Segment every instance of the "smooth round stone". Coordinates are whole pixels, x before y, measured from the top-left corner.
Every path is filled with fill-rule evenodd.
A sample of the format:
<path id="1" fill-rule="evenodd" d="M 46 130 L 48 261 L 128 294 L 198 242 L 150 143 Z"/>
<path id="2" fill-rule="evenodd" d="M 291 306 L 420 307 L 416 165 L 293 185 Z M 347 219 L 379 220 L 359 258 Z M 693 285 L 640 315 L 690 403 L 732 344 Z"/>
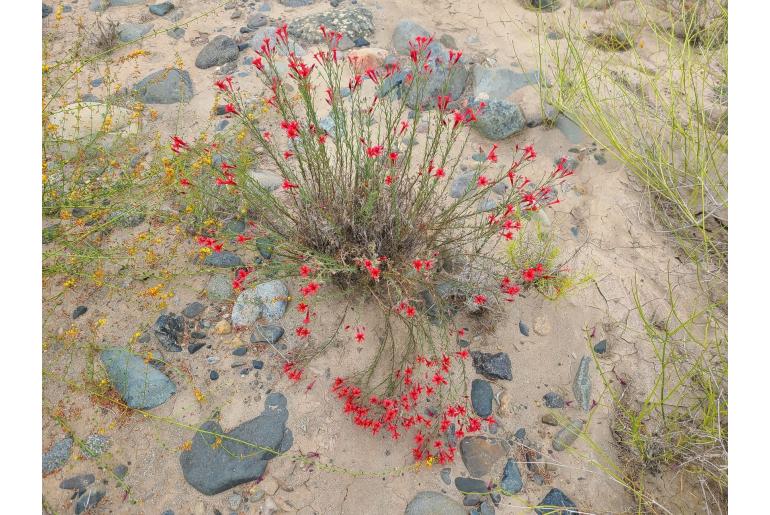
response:
<path id="1" fill-rule="evenodd" d="M 492 414 L 493 391 L 490 383 L 482 379 L 476 379 L 472 380 L 471 397 L 472 406 L 477 415 L 481 417 L 486 417 Z"/>
<path id="2" fill-rule="evenodd" d="M 219 374 L 217 371 L 211 370 L 209 376 L 212 381 L 218 380 L 217 379 L 219 378 Z"/>

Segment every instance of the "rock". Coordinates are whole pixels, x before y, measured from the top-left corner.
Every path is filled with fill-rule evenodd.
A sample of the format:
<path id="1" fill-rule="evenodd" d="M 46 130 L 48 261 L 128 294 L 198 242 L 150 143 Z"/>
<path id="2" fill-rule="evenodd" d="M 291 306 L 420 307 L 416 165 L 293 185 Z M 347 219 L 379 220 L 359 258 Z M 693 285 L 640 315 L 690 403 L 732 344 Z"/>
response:
<path id="1" fill-rule="evenodd" d="M 261 370 L 264 366 L 264 362 L 260 360 L 253 360 L 252 363 L 253 368 L 256 370 Z"/>
<path id="2" fill-rule="evenodd" d="M 552 488 L 535 509 L 536 515 L 578 515 L 578 511 L 569 509 L 558 509 L 561 508 L 577 508 L 576 504 L 560 490 L 556 488 Z"/>
<path id="3" fill-rule="evenodd" d="M 524 336 L 529 336 L 529 328 L 523 321 L 519 321 L 519 329 L 520 333 Z"/>
<path id="4" fill-rule="evenodd" d="M 196 58 L 195 62 L 195 66 L 200 69 L 207 69 L 215 66 L 219 66 L 237 59 L 239 51 L 237 43 L 232 39 L 223 35 L 218 35 L 203 47 Z"/>
<path id="5" fill-rule="evenodd" d="M 514 460 L 509 458 L 507 461 L 503 471 L 500 487 L 502 491 L 505 495 L 512 495 L 520 492 L 523 487 L 523 481 L 517 464 Z"/>
<path id="6" fill-rule="evenodd" d="M 473 96 L 477 100 L 508 100 L 511 93 L 528 85 L 537 85 L 540 80 L 539 72 L 535 71 L 522 73 L 505 68 L 489 68 L 476 64 L 472 70 Z"/>
<path id="7" fill-rule="evenodd" d="M 291 7 L 293 8 L 298 7 L 302 7 L 307 6 L 312 4 L 314 0 L 278 0 L 278 4 L 279 3 L 287 7 Z"/>
<path id="8" fill-rule="evenodd" d="M 45 18 L 50 15 L 53 11 L 52 7 L 49 6 L 44 3 L 42 3 L 42 18 Z"/>
<path id="9" fill-rule="evenodd" d="M 89 488 L 78 497 L 75 506 L 75 514 L 78 515 L 97 505 L 105 495 L 107 491 L 102 487 L 97 487 L 93 488 Z"/>
<path id="10" fill-rule="evenodd" d="M 573 420 L 556 434 L 553 439 L 552 444 L 553 449 L 557 451 L 563 451 L 570 447 L 576 440 L 582 431 L 584 426 L 584 421 L 580 420 Z"/>
<path id="11" fill-rule="evenodd" d="M 477 373 L 481 374 L 488 379 L 499 379 L 512 380 L 511 362 L 508 354 L 501 352 L 494 354 L 477 351 L 472 351 L 471 354 L 473 361 L 473 365 Z"/>
<path id="12" fill-rule="evenodd" d="M 323 34 L 318 28 L 322 25 L 329 29 L 340 33 L 352 39 L 368 36 L 374 33 L 373 16 L 371 11 L 364 7 L 351 7 L 302 16 L 288 23 L 288 33 L 305 42 L 312 44 L 317 44 L 323 42 Z"/>
<path id="13" fill-rule="evenodd" d="M 488 493 L 487 482 L 477 479 L 462 477 L 457 477 L 455 480 L 455 486 L 461 493 L 475 493 L 484 494 Z"/>
<path id="14" fill-rule="evenodd" d="M 440 476 L 443 482 L 447 485 L 451 485 L 451 469 L 449 468 L 443 468 L 440 472 Z"/>
<path id="15" fill-rule="evenodd" d="M 192 343 L 188 345 L 187 349 L 189 354 L 193 354 L 197 352 L 206 345 L 204 344 L 206 343 Z"/>
<path id="16" fill-rule="evenodd" d="M 452 183 L 450 190 L 450 196 L 454 198 L 459 198 L 476 187 L 476 183 L 474 179 L 474 172 L 465 172 L 456 177 Z"/>
<path id="17" fill-rule="evenodd" d="M 218 380 L 219 376 L 219 374 L 217 371 L 213 370 L 211 370 L 209 375 L 210 379 L 210 380 L 214 381 Z"/>
<path id="18" fill-rule="evenodd" d="M 283 327 L 275 325 L 261 325 L 256 327 L 250 338 L 251 343 L 263 343 L 274 344 L 278 342 L 284 333 Z"/>
<path id="19" fill-rule="evenodd" d="M 367 48 L 359 48 L 352 50 L 348 53 L 348 58 L 351 59 L 355 70 L 360 73 L 364 73 L 366 69 L 370 68 L 375 69 L 380 68 L 383 64 L 388 54 L 387 50 L 379 48 L 369 47 Z"/>
<path id="20" fill-rule="evenodd" d="M 246 346 L 240 346 L 233 351 L 232 354 L 236 356 L 243 356 L 247 353 L 248 349 Z"/>
<path id="21" fill-rule="evenodd" d="M 174 315 L 174 313 L 160 315 L 153 326 L 153 330 L 158 341 L 165 350 L 172 352 L 180 352 L 182 349 L 179 344 L 184 331 L 184 321 L 182 317 Z"/>
<path id="22" fill-rule="evenodd" d="M 80 306 L 76 307 L 74 311 L 73 310 L 72 319 L 74 320 L 78 318 L 87 312 L 88 308 L 85 306 Z"/>
<path id="23" fill-rule="evenodd" d="M 544 414 L 541 418 L 541 422 L 547 425 L 554 426 L 558 426 L 559 424 L 558 419 L 551 413 L 546 413 L 548 414 Z"/>
<path id="24" fill-rule="evenodd" d="M 185 32 L 185 29 L 180 27 L 175 27 L 165 32 L 174 39 L 180 39 L 184 36 Z"/>
<path id="25" fill-rule="evenodd" d="M 520 428 L 515 432 L 514 437 L 518 442 L 523 442 L 524 439 L 526 435 L 526 431 L 525 428 Z"/>
<path id="26" fill-rule="evenodd" d="M 231 324 L 226 320 L 220 320 L 214 327 L 215 334 L 221 335 L 230 334 L 232 330 Z"/>
<path id="27" fill-rule="evenodd" d="M 589 411 L 591 402 L 591 386 L 589 374 L 591 358 L 584 356 L 579 363 L 578 369 L 573 382 L 573 391 L 577 404 L 585 411 Z"/>
<path id="28" fill-rule="evenodd" d="M 176 390 L 174 383 L 164 374 L 124 348 L 112 347 L 102 351 L 100 356 L 112 384 L 118 391 L 123 399 L 129 407 L 137 409 L 151 409 L 164 403 Z"/>
<path id="29" fill-rule="evenodd" d="M 357 37 L 353 42 L 356 47 L 365 47 L 370 45 L 370 42 L 365 38 L 361 37 Z"/>
<path id="30" fill-rule="evenodd" d="M 604 339 L 595 344 L 593 348 L 596 353 L 599 354 L 604 354 L 607 350 L 607 341 L 608 340 Z"/>
<path id="31" fill-rule="evenodd" d="M 234 494 L 228 497 L 228 506 L 231 510 L 236 511 L 241 504 L 241 503 L 243 499 L 241 495 L 237 494 Z"/>
<path id="32" fill-rule="evenodd" d="M 268 21 L 267 17 L 262 14 L 254 14 L 248 18 L 246 26 L 251 30 L 255 30 L 259 28 L 267 25 Z"/>
<path id="33" fill-rule="evenodd" d="M 118 27 L 118 37 L 121 42 L 130 42 L 138 39 L 151 31 L 154 25 L 150 23 L 145 24 L 123 23 Z"/>
<path id="34" fill-rule="evenodd" d="M 496 463 L 506 455 L 508 448 L 508 444 L 503 440 L 481 436 L 467 436 L 462 439 L 459 446 L 463 463 L 472 477 L 479 478 L 488 475 Z"/>
<path id="35" fill-rule="evenodd" d="M 545 11 L 553 11 L 559 8 L 559 4 L 558 0 L 530 0 L 531 7 Z"/>
<path id="36" fill-rule="evenodd" d="M 251 326 L 259 317 L 264 317 L 270 320 L 276 320 L 282 317 L 286 309 L 288 293 L 288 289 L 284 283 L 278 280 L 274 280 L 243 291 L 238 297 L 233 307 L 232 318 L 233 324 L 240 326 Z"/>
<path id="37" fill-rule="evenodd" d="M 472 380 L 471 397 L 472 406 L 477 415 L 481 417 L 488 417 L 492 412 L 493 391 L 490 383 L 481 379 L 476 379 Z"/>
<path id="38" fill-rule="evenodd" d="M 109 438 L 105 436 L 96 434 L 91 434 L 86 439 L 81 448 L 82 452 L 86 457 L 95 458 L 104 453 L 108 448 L 110 444 Z"/>
<path id="39" fill-rule="evenodd" d="M 50 450 L 42 455 L 42 475 L 45 476 L 61 468 L 69 458 L 71 454 L 73 439 L 68 436 L 54 443 Z"/>
<path id="40" fill-rule="evenodd" d="M 133 90 L 138 96 L 141 101 L 148 104 L 170 104 L 189 101 L 193 95 L 193 91 L 192 82 L 188 72 L 174 68 L 166 70 L 159 70 L 147 76 L 134 86 Z"/>
<path id="41" fill-rule="evenodd" d="M 584 142 L 586 138 L 586 135 L 578 125 L 564 115 L 559 115 L 556 120 L 556 127 L 563 133 L 570 143 L 576 144 L 580 144 Z"/>
<path id="42" fill-rule="evenodd" d="M 551 408 L 564 408 L 564 399 L 560 395 L 555 392 L 547 392 L 543 397 L 546 407 Z"/>
<path id="43" fill-rule="evenodd" d="M 600 9 L 605 9 L 609 7 L 613 4 L 615 0 L 576 0 L 576 5 L 581 8 Z"/>
<path id="44" fill-rule="evenodd" d="M 465 495 L 463 499 L 463 505 L 465 506 L 474 507 L 479 505 L 481 501 L 481 497 L 479 495 L 475 494 L 470 494 L 472 495 Z"/>
<path id="45" fill-rule="evenodd" d="M 493 505 L 488 501 L 483 501 L 485 502 L 482 502 L 479 509 L 480 511 L 480 515 L 494 515 L 495 513 L 495 509 Z"/>
<path id="46" fill-rule="evenodd" d="M 95 476 L 92 474 L 83 474 L 74 476 L 61 481 L 59 486 L 61 489 L 74 490 L 80 490 L 84 489 L 90 485 L 95 482 Z"/>
<path id="47" fill-rule="evenodd" d="M 253 170 L 249 172 L 249 176 L 261 186 L 271 192 L 276 190 L 281 187 L 283 180 L 280 176 L 270 172 L 261 170 Z"/>
<path id="48" fill-rule="evenodd" d="M 194 318 L 201 314 L 206 308 L 206 306 L 198 302 L 194 302 L 187 305 L 182 311 L 183 315 L 188 318 Z"/>
<path id="49" fill-rule="evenodd" d="M 166 1 L 161 3 L 155 4 L 149 6 L 149 11 L 153 14 L 160 16 L 164 16 L 174 9 L 174 4 L 170 2 Z"/>
<path id="50" fill-rule="evenodd" d="M 466 515 L 465 509 L 458 503 L 441 493 L 429 491 L 419 492 L 409 503 L 403 515 Z"/>
<path id="51" fill-rule="evenodd" d="M 477 116 L 477 120 L 474 125 L 484 137 L 493 140 L 502 140 L 524 129 L 526 125 L 526 121 L 522 112 L 518 105 L 506 101 L 496 100 L 485 101 L 486 105 L 482 111 Z M 474 101 L 472 105 L 475 108 L 479 106 L 479 101 Z"/>
<path id="52" fill-rule="evenodd" d="M 123 464 L 120 464 L 114 468 L 113 472 L 116 477 L 122 480 L 127 475 L 128 471 L 128 466 L 127 466 Z"/>
<path id="53" fill-rule="evenodd" d="M 218 301 L 228 300 L 232 294 L 233 290 L 231 279 L 224 275 L 214 275 L 209 281 L 207 287 L 207 294 L 210 299 Z"/>
<path id="54" fill-rule="evenodd" d="M 423 27 L 411 20 L 401 20 L 395 28 L 391 38 L 392 44 L 397 53 L 408 55 L 410 50 L 409 42 L 414 41 L 415 37 L 420 36 L 429 37 L 430 33 Z"/>
<path id="55" fill-rule="evenodd" d="M 232 252 L 228 251 L 222 251 L 218 252 L 213 252 L 207 255 L 204 261 L 204 265 L 217 267 L 230 268 L 243 266 L 243 263 L 240 257 Z"/>
<path id="56" fill-rule="evenodd" d="M 224 438 L 218 447 L 211 447 L 216 438 L 210 434 L 198 432 L 193 439 L 191 450 L 181 452 L 180 461 L 185 480 L 197 490 L 206 495 L 214 495 L 241 484 L 260 478 L 266 469 L 267 461 L 279 454 L 287 451 L 293 443 L 293 437 L 290 430 L 285 427 L 288 416 L 285 396 L 274 391 L 267 396 L 263 413 L 253 419 L 247 421 L 230 431 L 225 436 L 253 444 L 248 445 Z M 207 421 L 201 426 L 201 430 L 220 434 L 224 432 L 216 421 Z"/>

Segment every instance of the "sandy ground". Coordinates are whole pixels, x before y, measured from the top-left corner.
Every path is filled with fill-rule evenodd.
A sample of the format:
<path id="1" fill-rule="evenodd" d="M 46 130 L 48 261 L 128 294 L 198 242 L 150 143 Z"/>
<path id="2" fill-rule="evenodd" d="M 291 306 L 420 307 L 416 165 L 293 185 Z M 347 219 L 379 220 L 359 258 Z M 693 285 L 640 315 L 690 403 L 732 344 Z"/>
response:
<path id="1" fill-rule="evenodd" d="M 459 502 L 463 496 L 440 480 L 438 466 L 415 473 L 400 471 L 411 463 L 408 442 L 394 443 L 364 434 L 347 420 L 329 389 L 333 377 L 362 363 L 367 353 L 345 338 L 311 363 L 307 376 L 316 379 L 310 391 L 305 380 L 294 386 L 280 372 L 280 361 L 268 349 L 252 347 L 243 359 L 231 355 L 232 348 L 248 341 L 248 334 L 211 335 L 208 347 L 195 354 L 168 355 L 179 392 L 152 413 L 154 418 L 122 414 L 107 405 L 98 405 L 76 388 L 67 388 L 65 381 L 81 383 L 88 373 L 83 355 L 64 340 L 53 338 L 57 330 L 70 328 L 72 310 L 81 303 L 90 307 L 88 313 L 74 322 L 83 335 L 76 346 L 126 345 L 134 333 L 152 324 L 159 314 L 156 300 L 141 295 L 152 283 L 129 279 L 124 283 L 62 291 L 61 281 L 47 281 L 44 290 L 44 369 L 49 375 L 44 381 L 43 450 L 64 434 L 50 414 L 61 413 L 79 438 L 98 432 L 112 439 L 108 453 L 95 460 L 84 458 L 76 451 L 64 468 L 43 479 L 44 499 L 57 514 L 72 511 L 69 492 L 58 488 L 61 479 L 89 471 L 108 481 L 107 494 L 94 513 L 213 513 L 215 508 L 228 514 L 227 498 L 237 492 L 248 498 L 261 488 L 287 513 L 398 514 L 419 490 L 443 491 Z M 651 350 L 643 345 L 634 311 L 632 291 L 636 283 L 643 300 L 665 297 L 667 272 L 681 294 L 694 282 L 694 270 L 678 261 L 671 243 L 653 229 L 643 198 L 622 166 L 611 160 L 600 166 L 587 150 L 570 189 L 550 215 L 563 255 L 575 255 L 571 268 L 592 273 L 596 281 L 553 303 L 533 293 L 505 307 L 507 315 L 486 334 L 469 322 L 475 347 L 488 352 L 506 351 L 513 362 L 514 381 L 495 384 L 495 391 L 505 390 L 512 396 L 512 411 L 498 415 L 500 436 L 510 437 L 519 428 L 526 427 L 528 437 L 549 450 L 554 428 L 541 424 L 543 394 L 553 389 L 571 399 L 571 385 L 579 358 L 590 353 L 587 334 L 595 327 L 594 342 L 607 337 L 610 350 L 600 359 L 604 367 L 629 380 L 631 392 L 644 392 L 652 378 Z M 183 480 L 177 450 L 193 433 L 179 424 L 195 426 L 219 409 L 225 430 L 259 414 L 267 390 L 279 390 L 287 396 L 295 451 L 320 453 L 320 462 L 337 467 L 308 467 L 285 458 L 272 461 L 263 484 L 245 484 L 211 498 L 200 494 Z M 386 0 L 362 3 L 373 10 L 376 30 L 371 45 L 387 49 L 395 23 L 406 16 L 441 35 L 449 33 L 466 53 L 486 57 L 487 65 L 535 69 L 537 15 L 517 2 L 481 1 Z M 231 10 L 218 10 L 192 23 L 179 41 L 162 34 L 138 45 L 151 54 L 124 65 L 112 64 L 109 69 L 120 85 L 130 85 L 150 72 L 181 59 L 192 76 L 196 95 L 188 105 L 152 106 L 160 114 L 150 129 L 187 136 L 211 129 L 210 113 L 214 98 L 215 69 L 199 70 L 192 65 L 200 47 L 191 45 L 191 39 L 205 33 L 212 39 L 218 32 L 234 36 L 253 8 L 245 8 L 242 19 L 230 20 Z M 586 442 L 580 441 L 575 452 L 548 453 L 545 458 L 556 465 L 556 472 L 540 487 L 528 477 L 520 495 L 503 499 L 497 513 L 528 513 L 553 485 L 568 494 L 585 513 L 634 512 L 633 499 L 607 474 L 577 455 L 602 460 Z M 180 234 L 178 249 L 160 251 L 160 265 L 175 274 L 164 290 L 174 292 L 167 310 L 179 313 L 189 302 L 200 300 L 209 306 L 203 317 L 214 321 L 220 317 L 216 304 L 204 298 L 208 273 L 190 264 L 195 248 Z M 570 142 L 560 130 L 540 126 L 511 137 L 501 147 L 532 142 L 542 157 L 535 166 L 543 170 L 572 147 L 589 147 Z M 598 406 L 593 412 L 587 433 L 613 458 L 608 399 L 595 369 L 592 387 Z M 55 28 L 52 16 L 44 21 L 44 31 L 54 31 L 54 49 L 67 49 L 76 37 L 67 27 L 80 16 L 88 27 L 97 16 L 80 0 Z M 158 29 L 169 23 L 151 15 L 141 6 L 111 7 L 103 16 L 122 21 L 151 19 Z M 297 15 L 328 9 L 327 3 L 291 10 L 274 3 L 268 17 L 290 19 Z M 370 309 L 355 302 L 346 323 L 377 327 Z M 178 0 L 186 20 L 215 7 L 213 2 Z M 160 234 L 163 229 L 146 224 L 112 234 L 112 242 L 130 241 L 147 230 Z M 551 327 L 547 334 L 524 337 L 518 332 L 519 319 L 532 326 L 539 317 Z M 265 369 L 242 378 L 231 362 L 264 359 Z M 127 496 L 107 471 L 121 463 L 129 465 Z M 683 513 L 699 512 L 687 494 L 675 495 L 671 511 Z M 265 499 L 241 505 L 240 513 L 260 513 Z M 585 13 L 587 23 L 601 25 L 604 11 Z M 315 332 L 332 331 L 336 319 L 329 316 Z M 297 313 L 290 308 L 283 326 L 293 328 Z M 105 72 L 102 64 L 85 72 L 94 79 Z M 144 346 L 135 343 L 134 349 L 157 351 L 154 339 Z M 203 403 L 196 402 L 192 387 L 198 387 L 207 398 Z M 465 472 L 459 459 L 452 466 L 452 477 Z M 207 378 L 212 367 L 222 374 L 217 382 Z M 107 324 L 91 332 L 90 325 L 103 317 Z M 339 310 L 332 299 L 319 309 Z M 473 143 L 490 146 L 474 132 Z M 213 367 L 205 362 L 210 355 L 220 359 Z M 566 408 L 564 415 L 579 416 L 576 408 Z M 133 47 L 114 53 L 114 62 Z M 502 147 L 501 162 L 511 154 Z M 294 335 L 283 337 L 291 346 Z M 94 87 L 97 97 L 106 94 Z"/>

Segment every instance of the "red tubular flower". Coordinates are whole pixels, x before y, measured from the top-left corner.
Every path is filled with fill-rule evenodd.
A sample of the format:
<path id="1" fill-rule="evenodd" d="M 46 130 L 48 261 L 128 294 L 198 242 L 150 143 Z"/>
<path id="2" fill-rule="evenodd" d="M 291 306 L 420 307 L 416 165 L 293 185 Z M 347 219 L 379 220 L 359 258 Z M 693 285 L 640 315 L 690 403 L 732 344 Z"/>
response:
<path id="1" fill-rule="evenodd" d="M 288 138 L 293 139 L 299 136 L 299 123 L 295 120 L 291 121 L 283 120 L 280 125 L 285 131 Z"/>
<path id="2" fill-rule="evenodd" d="M 469 355 L 469 351 L 466 349 L 462 349 L 462 350 L 457 352 L 456 355 L 462 359 L 467 359 Z"/>
<path id="3" fill-rule="evenodd" d="M 232 103 L 228 103 L 225 107 L 225 111 L 226 113 L 237 114 L 235 115 L 239 114 L 238 112 Z"/>
<path id="4" fill-rule="evenodd" d="M 384 147 L 381 145 L 375 145 L 377 146 L 368 147 L 366 151 L 368 157 L 373 158 L 380 156 L 382 152 Z"/>
<path id="5" fill-rule="evenodd" d="M 384 180 L 384 183 L 389 186 L 392 184 L 393 179 L 391 175 L 387 175 Z"/>
<path id="6" fill-rule="evenodd" d="M 486 304 L 487 300 L 486 296 L 482 294 L 479 294 L 474 296 L 474 302 L 475 304 L 480 306 Z"/>
<path id="7" fill-rule="evenodd" d="M 288 36 L 287 25 L 285 22 L 283 25 L 275 30 L 275 33 L 277 40 L 281 41 L 285 44 L 288 43 Z"/>
<path id="8" fill-rule="evenodd" d="M 524 148 L 523 159 L 529 160 L 533 160 L 536 158 L 537 154 L 534 149 L 533 145 L 529 145 Z"/>
<path id="9" fill-rule="evenodd" d="M 396 165 L 395 164 L 398 158 L 399 153 L 394 151 L 389 153 L 389 158 L 391 162 L 392 165 Z"/>
<path id="10" fill-rule="evenodd" d="M 264 65 L 262 61 L 262 57 L 258 55 L 252 60 L 252 64 L 260 71 L 264 71 Z"/>
<path id="11" fill-rule="evenodd" d="M 287 179 L 286 178 L 283 182 L 282 187 L 285 190 L 289 190 L 297 188 L 299 188 L 299 185 L 292 183 Z"/>
<path id="12" fill-rule="evenodd" d="M 412 264 L 415 269 L 415 270 L 419 272 L 421 270 L 423 266 L 423 262 L 421 260 L 417 259 L 416 259 L 414 260 L 413 260 Z"/>
<path id="13" fill-rule="evenodd" d="M 379 82 L 376 71 L 372 68 L 369 68 L 365 70 L 365 74 L 374 84 L 378 84 Z"/>
<path id="14" fill-rule="evenodd" d="M 185 178 L 181 178 L 179 182 L 181 186 L 191 186 L 191 184 L 189 180 Z"/>
<path id="15" fill-rule="evenodd" d="M 401 127 L 399 132 L 399 136 L 403 135 L 409 127 L 409 122 L 407 121 L 401 121 Z"/>
<path id="16" fill-rule="evenodd" d="M 296 335 L 301 338 L 307 338 L 310 334 L 310 330 L 306 327 L 302 326 L 298 326 L 295 330 Z"/>
<path id="17" fill-rule="evenodd" d="M 300 289 L 301 293 L 306 297 L 311 296 L 317 293 L 320 287 L 319 283 L 312 281 Z"/>
<path id="18" fill-rule="evenodd" d="M 364 328 L 360 328 L 356 333 L 354 337 L 357 343 L 364 343 L 365 337 Z"/>
<path id="19" fill-rule="evenodd" d="M 480 175 L 477 182 L 478 186 L 483 187 L 487 186 L 489 183 L 489 182 L 488 178 L 482 175 L 481 177 Z"/>
<path id="20" fill-rule="evenodd" d="M 447 106 L 451 99 L 452 98 L 448 95 L 444 96 L 439 95 L 437 99 L 437 107 L 440 112 L 442 112 L 446 110 Z"/>
<path id="21" fill-rule="evenodd" d="M 433 174 L 435 178 L 439 179 L 445 177 L 445 173 L 443 169 L 441 168 L 439 168 L 435 170 L 434 174 Z"/>
<path id="22" fill-rule="evenodd" d="M 309 307 L 306 303 L 302 302 L 300 302 L 296 307 L 297 311 L 298 311 L 301 313 L 307 311 Z"/>
<path id="23" fill-rule="evenodd" d="M 488 154 L 486 159 L 492 162 L 493 163 L 497 163 L 498 159 L 498 157 L 496 153 L 496 149 L 498 148 L 498 144 L 494 144 L 492 148 Z"/>
<path id="24" fill-rule="evenodd" d="M 535 268 L 531 268 L 524 271 L 523 270 L 522 276 L 524 281 L 527 282 L 531 282 L 534 280 L 535 276 Z"/>
<path id="25" fill-rule="evenodd" d="M 187 143 L 177 136 L 173 136 L 171 137 L 172 141 L 171 148 L 175 153 L 179 153 L 181 149 L 185 149 L 189 148 Z"/>
<path id="26" fill-rule="evenodd" d="M 294 154 L 292 151 L 290 151 L 288 150 L 283 153 L 284 159 L 288 160 L 290 158 L 295 155 Z"/>
<path id="27" fill-rule="evenodd" d="M 374 267 L 370 267 L 369 270 L 370 276 L 373 280 L 378 281 L 380 277 L 381 272 L 380 269 Z"/>
<path id="28" fill-rule="evenodd" d="M 239 243 L 244 243 L 252 239 L 252 237 L 245 236 L 244 234 L 238 234 L 236 238 L 236 241 Z"/>
<path id="29" fill-rule="evenodd" d="M 299 271 L 301 277 L 308 277 L 310 274 L 312 270 L 311 269 L 308 265 L 304 264 L 300 266 Z"/>

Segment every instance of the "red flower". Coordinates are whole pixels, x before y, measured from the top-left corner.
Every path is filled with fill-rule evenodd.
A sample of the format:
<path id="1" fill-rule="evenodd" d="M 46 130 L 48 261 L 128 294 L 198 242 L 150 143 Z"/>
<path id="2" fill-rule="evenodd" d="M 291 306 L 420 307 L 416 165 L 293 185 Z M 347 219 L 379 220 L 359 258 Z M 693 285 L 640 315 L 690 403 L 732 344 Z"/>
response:
<path id="1" fill-rule="evenodd" d="M 474 296 L 474 302 L 475 304 L 480 306 L 486 304 L 487 300 L 486 296 L 482 294 L 477 294 L 479 295 Z"/>
<path id="2" fill-rule="evenodd" d="M 370 267 L 372 268 L 369 268 L 370 277 L 376 281 L 378 281 L 380 277 L 381 272 L 380 269 L 374 267 Z"/>
<path id="3" fill-rule="evenodd" d="M 527 160 L 533 160 L 536 158 L 537 154 L 534 149 L 533 145 L 529 145 L 524 148 L 523 158 Z"/>
<path id="4" fill-rule="evenodd" d="M 301 302 L 297 305 L 296 309 L 301 313 L 307 311 L 309 307 L 306 303 L 302 302 Z"/>
<path id="5" fill-rule="evenodd" d="M 531 268 L 526 270 L 522 272 L 523 280 L 526 282 L 531 282 L 534 280 L 535 276 L 535 268 Z"/>
<path id="6" fill-rule="evenodd" d="M 287 160 L 293 156 L 294 156 L 294 152 L 288 150 L 283 153 L 284 158 Z"/>
<path id="7" fill-rule="evenodd" d="M 295 331 L 296 335 L 301 338 L 307 338 L 310 334 L 310 330 L 304 326 L 300 326 L 295 329 Z"/>
<path id="8" fill-rule="evenodd" d="M 493 163 L 497 163 L 498 159 L 498 157 L 496 153 L 496 149 L 498 148 L 498 144 L 494 144 L 487 156 L 487 160 L 493 162 Z"/>
<path id="9" fill-rule="evenodd" d="M 488 178 L 482 175 L 481 177 L 480 175 L 477 182 L 478 186 L 483 187 L 487 186 L 489 183 L 489 182 Z"/>
<path id="10" fill-rule="evenodd" d="M 189 148 L 187 143 L 177 136 L 172 136 L 171 139 L 172 139 L 172 143 L 171 148 L 175 153 L 179 153 L 180 149 L 185 149 Z"/>
<path id="11" fill-rule="evenodd" d="M 179 182 L 181 186 L 191 186 L 191 184 L 189 180 L 185 178 L 181 178 Z"/>
<path id="12" fill-rule="evenodd" d="M 413 318 L 416 314 L 416 309 L 412 306 L 410 305 L 406 307 L 406 316 L 409 318 Z"/>
<path id="13" fill-rule="evenodd" d="M 365 70 L 366 75 L 370 80 L 376 84 L 378 84 L 379 81 L 375 70 L 371 68 Z"/>
<path id="14" fill-rule="evenodd" d="M 462 55 L 462 51 L 455 51 L 451 49 L 449 49 L 449 64 L 452 65 L 457 63 L 461 57 Z"/>
<path id="15" fill-rule="evenodd" d="M 389 159 L 394 166 L 398 157 L 398 152 L 394 152 L 396 151 L 389 153 Z"/>
<path id="16" fill-rule="evenodd" d="M 421 260 L 417 259 L 416 259 L 414 260 L 413 260 L 412 264 L 416 271 L 420 271 L 422 269 L 423 263 Z"/>
<path id="17" fill-rule="evenodd" d="M 462 349 L 462 350 L 457 352 L 456 355 L 462 359 L 467 359 L 469 355 L 469 351 L 466 349 Z"/>
<path id="18" fill-rule="evenodd" d="M 322 134 L 318 136 L 318 140 L 321 145 L 325 144 L 328 137 L 328 134 Z"/>
<path id="19" fill-rule="evenodd" d="M 238 114 L 238 111 L 237 111 L 232 103 L 228 103 L 225 107 L 225 112 L 227 113 Z"/>
<path id="20" fill-rule="evenodd" d="M 253 65 L 257 67 L 258 70 L 263 71 L 264 71 L 264 67 L 261 56 L 256 56 L 254 60 L 252 62 Z"/>
<path id="21" fill-rule="evenodd" d="M 297 188 L 299 188 L 299 185 L 292 183 L 287 179 L 286 178 L 283 182 L 282 187 L 285 190 L 289 190 Z"/>
<path id="22" fill-rule="evenodd" d="M 438 179 L 439 178 L 445 177 L 445 173 L 443 169 L 441 168 L 437 168 L 439 169 L 436 169 L 433 175 Z"/>
<path id="23" fill-rule="evenodd" d="M 308 265 L 304 264 L 300 266 L 299 271 L 301 277 L 308 277 L 312 270 L 311 269 Z"/>
<path id="24" fill-rule="evenodd" d="M 317 293 L 320 287 L 319 283 L 312 281 L 300 289 L 300 290 L 304 297 L 311 296 Z"/>
<path id="25" fill-rule="evenodd" d="M 366 152 L 368 157 L 373 158 L 380 156 L 383 150 L 383 146 L 381 145 L 376 145 L 378 146 L 374 146 L 367 148 Z"/>
<path id="26" fill-rule="evenodd" d="M 238 234 L 236 238 L 236 241 L 239 243 L 244 243 L 247 241 L 252 239 L 252 237 L 248 237 L 242 234 Z"/>
<path id="27" fill-rule="evenodd" d="M 355 340 L 359 343 L 363 343 L 365 339 L 365 337 L 364 328 L 360 328 L 356 333 L 355 336 Z"/>
<path id="28" fill-rule="evenodd" d="M 439 95 L 437 99 L 437 104 L 438 110 L 442 112 L 446 110 L 448 104 L 451 99 L 451 97 L 447 95 L 443 96 Z"/>
<path id="29" fill-rule="evenodd" d="M 387 175 L 384 180 L 385 184 L 389 186 L 390 185 L 391 185 L 393 180 L 392 176 L 388 175 Z"/>
<path id="30" fill-rule="evenodd" d="M 294 120 L 290 122 L 286 120 L 283 120 L 280 125 L 286 132 L 287 136 L 291 139 L 295 139 L 299 134 L 299 125 L 298 121 Z"/>

